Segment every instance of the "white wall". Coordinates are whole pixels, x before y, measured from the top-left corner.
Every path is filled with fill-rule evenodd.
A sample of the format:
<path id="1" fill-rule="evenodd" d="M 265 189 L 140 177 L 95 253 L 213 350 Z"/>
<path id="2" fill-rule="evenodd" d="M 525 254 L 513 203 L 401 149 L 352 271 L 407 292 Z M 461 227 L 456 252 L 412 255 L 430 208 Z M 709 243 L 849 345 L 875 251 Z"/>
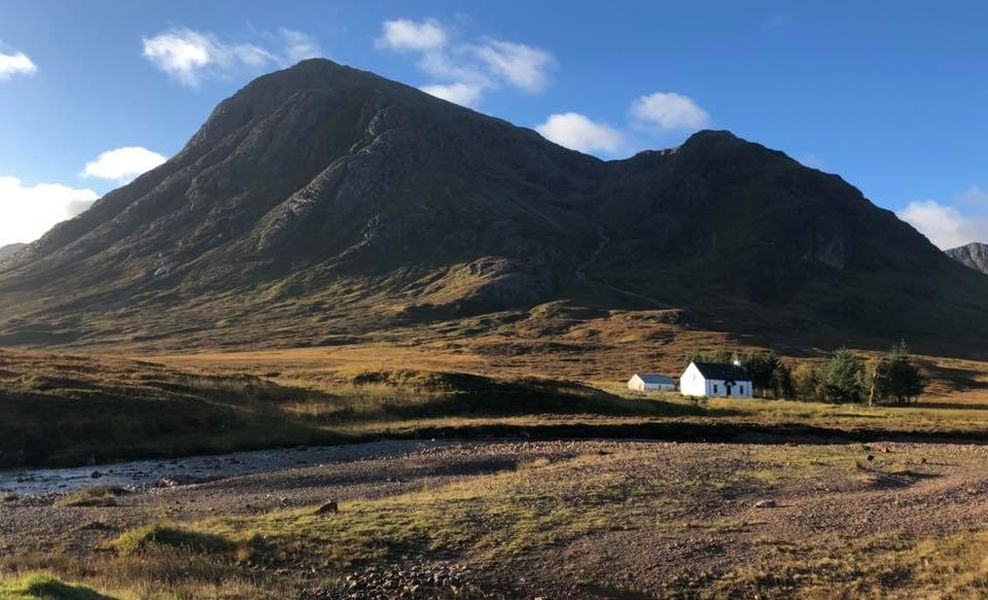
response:
<path id="1" fill-rule="evenodd" d="M 692 362 L 680 377 L 680 390 L 682 395 L 687 396 L 708 396 L 706 381 Z"/>
<path id="2" fill-rule="evenodd" d="M 669 384 L 657 384 L 645 383 L 637 374 L 629 380 L 628 385 L 629 390 L 641 392 L 662 391 L 675 391 L 675 385 Z"/>
<path id="3" fill-rule="evenodd" d="M 692 362 L 684 372 L 680 380 L 680 390 L 682 395 L 687 396 L 710 397 L 727 397 L 727 388 L 723 380 L 706 380 Z M 752 398 L 752 384 L 748 381 L 743 381 L 732 384 L 731 397 Z"/>

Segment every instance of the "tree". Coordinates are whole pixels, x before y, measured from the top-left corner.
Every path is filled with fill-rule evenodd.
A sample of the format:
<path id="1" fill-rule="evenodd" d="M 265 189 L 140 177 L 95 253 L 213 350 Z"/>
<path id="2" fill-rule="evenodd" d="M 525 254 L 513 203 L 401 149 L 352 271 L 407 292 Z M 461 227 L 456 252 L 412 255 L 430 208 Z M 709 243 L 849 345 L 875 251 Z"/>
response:
<path id="1" fill-rule="evenodd" d="M 909 351 L 904 341 L 901 341 L 885 355 L 871 364 L 866 379 L 869 385 L 869 404 L 893 400 L 898 404 L 903 404 L 920 395 L 925 390 L 925 382 L 918 369 L 911 364 Z"/>
<path id="2" fill-rule="evenodd" d="M 795 397 L 795 388 L 793 380 L 792 372 L 788 365 L 780 362 L 772 374 L 770 381 L 770 387 L 772 388 L 776 398 L 791 398 Z"/>
<path id="3" fill-rule="evenodd" d="M 889 387 L 889 361 L 884 357 L 869 361 L 863 379 L 863 386 L 867 391 L 869 406 L 873 406 L 877 400 L 880 401 L 887 396 Z"/>
<path id="4" fill-rule="evenodd" d="M 849 350 L 844 347 L 835 352 L 824 368 L 821 379 L 824 392 L 830 401 L 838 403 L 852 403 L 860 401 L 863 366 L 862 362 Z"/>
<path id="5" fill-rule="evenodd" d="M 757 393 L 763 397 L 767 395 L 768 390 L 773 389 L 773 375 L 781 366 L 781 362 L 778 356 L 774 352 L 768 351 L 747 355 L 742 359 L 742 363 L 751 379 L 753 386 Z"/>
<path id="6" fill-rule="evenodd" d="M 706 354 L 698 351 L 694 351 L 687 354 L 685 364 L 687 365 L 691 362 L 724 363 L 731 363 L 735 358 L 736 354 L 728 350 L 720 350 L 718 351 Z"/>
<path id="7" fill-rule="evenodd" d="M 802 400 L 811 401 L 817 399 L 817 391 L 820 384 L 820 376 L 819 372 L 812 364 L 804 362 L 799 364 L 792 373 L 792 382 L 797 397 Z"/>

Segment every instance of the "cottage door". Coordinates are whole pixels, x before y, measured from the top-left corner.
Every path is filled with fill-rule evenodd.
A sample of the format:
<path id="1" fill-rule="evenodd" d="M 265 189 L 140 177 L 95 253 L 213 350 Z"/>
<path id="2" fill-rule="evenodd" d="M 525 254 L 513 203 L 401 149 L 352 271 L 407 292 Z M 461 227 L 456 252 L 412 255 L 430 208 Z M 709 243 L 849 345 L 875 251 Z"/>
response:
<path id="1" fill-rule="evenodd" d="M 726 395 L 727 397 L 731 397 L 733 396 L 732 392 L 733 382 L 729 381 L 725 381 Z"/>

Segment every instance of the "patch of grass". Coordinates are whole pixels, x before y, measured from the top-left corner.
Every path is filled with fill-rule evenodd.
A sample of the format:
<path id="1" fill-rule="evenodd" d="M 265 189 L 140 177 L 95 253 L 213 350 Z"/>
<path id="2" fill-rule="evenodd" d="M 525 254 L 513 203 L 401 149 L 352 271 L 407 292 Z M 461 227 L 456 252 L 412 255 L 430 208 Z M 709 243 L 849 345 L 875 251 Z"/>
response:
<path id="1" fill-rule="evenodd" d="M 64 507 L 103 507 L 116 506 L 118 497 L 127 493 L 127 489 L 117 486 L 93 486 L 68 495 L 59 501 L 58 505 Z"/>
<path id="2" fill-rule="evenodd" d="M 114 600 L 110 597 L 100 594 L 89 588 L 67 584 L 53 577 L 39 574 L 27 576 L 17 580 L 5 583 L 0 583 L 0 600 Z"/>
<path id="3" fill-rule="evenodd" d="M 772 548 L 764 560 L 722 573 L 695 572 L 674 576 L 665 583 L 667 592 L 675 596 L 703 598 L 756 597 L 768 600 L 792 598 L 894 598 L 898 599 L 927 598 L 951 599 L 982 598 L 988 591 L 988 573 L 983 559 L 988 548 L 988 532 L 952 536 L 945 539 L 917 539 L 897 533 L 874 535 L 861 538 L 829 536 L 798 544 L 785 544 Z"/>
<path id="4" fill-rule="evenodd" d="M 152 525 L 124 533 L 111 543 L 111 547 L 122 556 L 127 556 L 143 552 L 154 551 L 163 547 L 171 548 L 192 553 L 220 554 L 234 551 L 235 545 L 226 537 L 219 535 L 197 531 L 171 524 Z"/>
<path id="5" fill-rule="evenodd" d="M 341 503 L 338 514 L 316 517 L 311 510 L 280 511 L 256 517 L 214 520 L 192 526 L 195 530 L 215 534 L 234 541 L 258 537 L 268 541 L 273 551 L 265 558 L 292 564 L 318 560 L 320 565 L 339 571 L 370 562 L 467 553 L 479 559 L 493 562 L 522 556 L 597 532 L 651 526 L 658 515 L 676 509 L 676 503 L 669 504 L 670 492 L 685 500 L 694 495 L 736 491 L 759 483 L 742 473 L 728 473 L 725 480 L 716 478 L 673 482 L 646 474 L 628 476 L 629 457 L 589 454 L 561 462 L 533 461 L 519 469 L 388 498 Z"/>

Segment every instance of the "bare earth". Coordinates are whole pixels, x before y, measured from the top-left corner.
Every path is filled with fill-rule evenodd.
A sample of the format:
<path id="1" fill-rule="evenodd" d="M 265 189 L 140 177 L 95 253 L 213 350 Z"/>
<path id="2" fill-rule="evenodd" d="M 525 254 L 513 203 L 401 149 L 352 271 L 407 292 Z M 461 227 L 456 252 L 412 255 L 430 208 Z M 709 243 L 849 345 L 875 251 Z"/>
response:
<path id="1" fill-rule="evenodd" d="M 433 489 L 510 490 L 509 497 L 489 498 L 478 492 L 466 501 L 529 510 L 536 525 L 522 529 L 534 539 L 508 549 L 496 541 L 499 527 L 514 527 L 478 518 L 460 543 L 437 553 L 421 550 L 345 566 L 338 584 L 314 583 L 297 598 L 394 597 L 387 586 L 402 586 L 404 597 L 419 597 L 404 579 L 430 577 L 438 571 L 445 580 L 480 597 L 614 598 L 754 596 L 852 597 L 879 589 L 888 597 L 976 597 L 984 582 L 985 565 L 974 564 L 971 574 L 958 571 L 970 547 L 981 561 L 988 510 L 988 447 L 962 444 L 811 444 L 763 445 L 628 441 L 593 441 L 453 443 L 390 442 L 380 451 L 320 456 L 319 464 L 174 487 L 137 486 L 113 507 L 59 507 L 59 494 L 20 496 L 0 506 L 0 556 L 99 555 L 106 543 L 125 531 L 155 522 L 198 523 L 220 519 L 233 529 L 259 519 L 317 506 L 330 498 L 339 501 L 341 515 L 385 499 L 414 498 Z M 936 562 L 950 559 L 953 590 L 946 588 Z M 881 579 L 901 562 L 907 570 L 896 581 Z M 302 560 L 293 567 L 307 574 L 312 567 Z M 545 521 L 565 512 L 568 520 Z M 756 507 L 759 500 L 775 506 Z"/>

